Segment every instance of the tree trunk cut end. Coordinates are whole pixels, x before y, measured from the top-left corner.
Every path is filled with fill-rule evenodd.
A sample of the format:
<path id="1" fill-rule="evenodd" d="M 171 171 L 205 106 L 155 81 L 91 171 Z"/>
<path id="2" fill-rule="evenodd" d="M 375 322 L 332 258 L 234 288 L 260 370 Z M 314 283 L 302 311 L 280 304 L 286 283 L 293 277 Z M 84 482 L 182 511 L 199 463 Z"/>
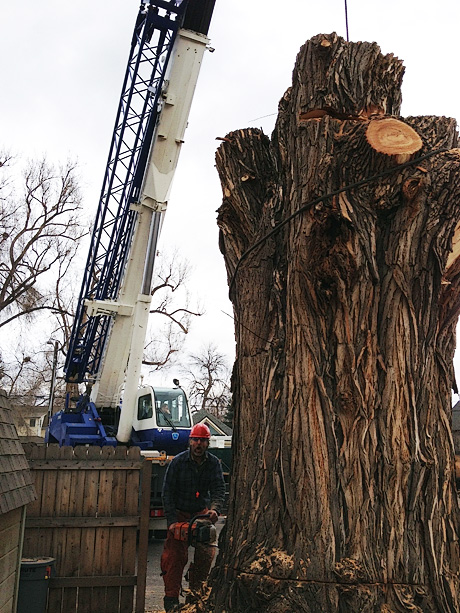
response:
<path id="1" fill-rule="evenodd" d="M 397 161 L 401 163 L 408 160 L 412 154 L 420 150 L 423 144 L 421 138 L 413 128 L 399 120 L 392 118 L 384 118 L 382 119 L 375 119 L 370 122 L 366 131 L 366 137 L 369 144 L 376 151 L 388 155 L 399 156 Z"/>

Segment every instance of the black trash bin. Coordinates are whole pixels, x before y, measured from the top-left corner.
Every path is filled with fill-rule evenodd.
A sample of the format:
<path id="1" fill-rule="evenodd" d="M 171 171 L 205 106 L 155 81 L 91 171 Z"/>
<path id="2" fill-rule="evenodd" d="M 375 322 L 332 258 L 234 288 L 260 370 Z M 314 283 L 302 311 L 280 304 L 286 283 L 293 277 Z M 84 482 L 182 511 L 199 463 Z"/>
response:
<path id="1" fill-rule="evenodd" d="M 54 572 L 54 565 L 55 559 L 50 557 L 45 557 L 41 558 L 23 558 L 21 561 L 21 567 L 19 587 L 17 613 L 46 613 L 49 580 Z"/>

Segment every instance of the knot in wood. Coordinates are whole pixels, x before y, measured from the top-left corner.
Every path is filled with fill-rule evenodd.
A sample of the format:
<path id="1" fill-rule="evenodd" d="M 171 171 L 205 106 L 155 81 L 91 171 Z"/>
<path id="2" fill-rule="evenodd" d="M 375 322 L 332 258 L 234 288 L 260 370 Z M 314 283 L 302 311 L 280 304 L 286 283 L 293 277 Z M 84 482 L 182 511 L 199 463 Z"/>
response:
<path id="1" fill-rule="evenodd" d="M 333 45 L 336 45 L 338 41 L 338 35 L 334 32 L 330 34 L 323 34 L 317 35 L 316 40 L 318 47 L 318 52 L 321 54 L 327 54 L 333 52 Z"/>
<path id="2" fill-rule="evenodd" d="M 423 185 L 423 179 L 420 177 L 414 177 L 405 181 L 402 188 L 402 192 L 406 199 L 410 201 L 413 200 L 420 191 Z"/>

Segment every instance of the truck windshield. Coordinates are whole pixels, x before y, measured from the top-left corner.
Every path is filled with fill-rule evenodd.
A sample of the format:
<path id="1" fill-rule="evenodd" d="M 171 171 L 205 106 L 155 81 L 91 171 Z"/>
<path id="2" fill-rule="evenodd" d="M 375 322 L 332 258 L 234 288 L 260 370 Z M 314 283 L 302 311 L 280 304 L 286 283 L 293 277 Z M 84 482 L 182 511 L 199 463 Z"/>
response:
<path id="1" fill-rule="evenodd" d="M 155 405 L 157 421 L 158 426 L 165 427 L 172 426 L 190 428 L 190 418 L 186 398 L 184 392 L 180 389 L 164 390 L 154 389 L 155 401 Z"/>

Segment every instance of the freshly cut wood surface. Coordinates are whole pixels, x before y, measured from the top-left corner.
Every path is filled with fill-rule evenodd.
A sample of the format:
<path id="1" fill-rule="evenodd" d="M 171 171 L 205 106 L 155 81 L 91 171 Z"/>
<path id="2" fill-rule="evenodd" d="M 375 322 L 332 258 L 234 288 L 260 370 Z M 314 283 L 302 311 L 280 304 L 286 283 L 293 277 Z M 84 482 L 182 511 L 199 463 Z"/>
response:
<path id="1" fill-rule="evenodd" d="M 420 137 L 414 129 L 405 123 L 393 118 L 386 118 L 382 119 L 377 119 L 370 122 L 366 132 L 366 138 L 372 148 L 378 152 L 389 155 L 412 154 L 419 150 L 422 146 L 422 141 Z"/>

